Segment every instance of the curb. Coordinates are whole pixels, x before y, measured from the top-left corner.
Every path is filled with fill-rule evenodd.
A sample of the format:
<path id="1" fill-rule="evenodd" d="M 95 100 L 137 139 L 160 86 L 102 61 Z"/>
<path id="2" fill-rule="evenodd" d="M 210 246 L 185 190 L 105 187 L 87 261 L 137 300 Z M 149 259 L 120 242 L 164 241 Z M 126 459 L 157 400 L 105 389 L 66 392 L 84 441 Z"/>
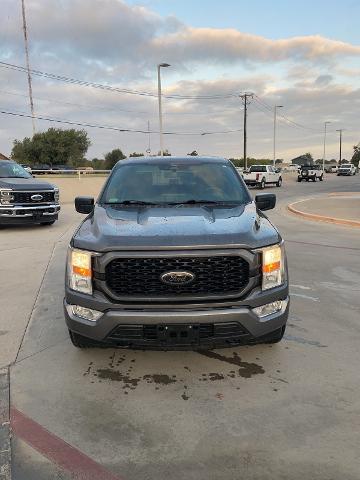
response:
<path id="1" fill-rule="evenodd" d="M 7 368 L 0 369 L 0 480 L 11 480 L 11 451 L 10 432 L 9 409 L 9 372 Z"/>
<path id="2" fill-rule="evenodd" d="M 360 228 L 360 221 L 349 220 L 340 218 L 326 216 L 315 214 L 304 212 L 294 207 L 297 203 L 301 203 L 305 200 L 301 200 L 290 204 L 286 208 L 292 213 L 303 218 L 320 222 L 330 223 L 335 224 Z"/>

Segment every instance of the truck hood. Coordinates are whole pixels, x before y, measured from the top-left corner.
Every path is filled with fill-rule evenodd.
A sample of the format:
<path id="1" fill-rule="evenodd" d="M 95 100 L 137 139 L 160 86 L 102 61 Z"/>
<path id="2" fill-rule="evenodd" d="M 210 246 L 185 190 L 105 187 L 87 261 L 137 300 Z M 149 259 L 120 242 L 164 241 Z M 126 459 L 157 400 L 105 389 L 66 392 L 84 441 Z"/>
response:
<path id="1" fill-rule="evenodd" d="M 200 206 L 159 207 L 141 207 L 135 206 L 119 207 L 95 205 L 93 213 L 82 223 L 72 239 L 72 245 L 77 248 L 99 252 L 118 250 L 194 248 L 221 247 L 229 248 L 233 247 L 256 248 L 280 242 L 280 235 L 265 215 L 257 210 L 254 203 L 233 207 L 214 206 L 216 207 Z"/>
<path id="2" fill-rule="evenodd" d="M 52 184 L 32 178 L 0 178 L 0 188 L 7 188 L 16 190 L 21 191 L 46 190 L 51 190 L 55 188 Z"/>

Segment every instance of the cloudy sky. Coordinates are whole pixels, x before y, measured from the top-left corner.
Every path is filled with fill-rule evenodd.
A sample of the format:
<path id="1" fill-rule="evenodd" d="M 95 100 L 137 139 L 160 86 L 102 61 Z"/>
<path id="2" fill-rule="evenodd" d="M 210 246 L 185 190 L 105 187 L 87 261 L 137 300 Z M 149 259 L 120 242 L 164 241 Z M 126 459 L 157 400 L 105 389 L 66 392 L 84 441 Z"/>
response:
<path id="1" fill-rule="evenodd" d="M 146 131 L 150 121 L 151 152 L 159 150 L 156 88 L 157 82 L 156 64 L 163 62 L 171 63 L 171 67 L 162 69 L 164 130 L 178 135 L 165 135 L 165 146 L 174 154 L 185 154 L 195 149 L 201 154 L 222 155 L 229 157 L 242 157 L 243 106 L 239 94 L 252 91 L 255 95 L 248 109 L 248 155 L 260 158 L 272 158 L 273 118 L 273 105 L 282 105 L 278 123 L 277 157 L 288 160 L 299 154 L 309 151 L 317 158 L 322 157 L 323 121 L 332 121 L 328 128 L 327 158 L 338 158 L 338 129 L 344 128 L 343 157 L 351 158 L 352 146 L 360 141 L 360 32 L 359 28 L 360 4 L 359 0 L 301 0 L 251 0 L 149 0 L 145 1 L 119 0 L 26 0 L 31 68 L 37 71 L 123 89 L 128 93 L 51 79 L 40 75 L 33 75 L 35 115 L 49 118 L 134 130 Z M 29 114 L 26 74 L 4 64 L 25 66 L 20 0 L 0 0 L 1 12 L 0 35 L 0 111 Z M 100 157 L 113 148 L 120 147 L 127 154 L 134 151 L 144 152 L 148 147 L 149 135 L 105 129 L 86 128 L 92 141 L 87 157 Z M 31 118 L 0 114 L 0 152 L 10 154 L 14 139 L 32 135 Z M 36 131 L 46 130 L 50 126 L 67 127 L 36 119 Z"/>

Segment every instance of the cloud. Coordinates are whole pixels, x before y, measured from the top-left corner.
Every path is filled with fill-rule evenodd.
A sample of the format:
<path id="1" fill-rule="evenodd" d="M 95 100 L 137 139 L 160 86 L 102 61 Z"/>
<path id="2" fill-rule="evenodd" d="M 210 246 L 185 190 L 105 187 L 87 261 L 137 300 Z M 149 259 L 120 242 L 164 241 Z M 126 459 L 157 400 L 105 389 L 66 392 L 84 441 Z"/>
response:
<path id="1" fill-rule="evenodd" d="M 354 85 L 344 86 L 338 77 L 357 73 L 349 58 L 360 55 L 360 47 L 319 36 L 306 36 L 275 40 L 232 29 L 196 28 L 183 24 L 174 16 L 162 17 L 149 9 L 117 0 L 26 0 L 32 68 L 72 77 L 152 92 L 156 90 L 156 63 L 166 60 L 175 65 L 164 76 L 165 93 L 201 95 L 224 94 L 231 92 L 254 91 L 270 105 L 284 104 L 281 114 L 310 128 L 304 129 L 289 125 L 280 118 L 278 128 L 278 157 L 291 158 L 311 149 L 315 157 L 322 155 L 322 122 L 329 119 L 333 121 L 329 134 L 329 156 L 337 156 L 337 128 L 345 128 L 344 147 L 347 157 L 351 154 L 351 145 L 358 142 L 358 113 L 360 105 L 360 90 Z M 156 98 L 124 95 L 33 77 L 35 113 L 60 118 L 134 129 L 146 129 L 148 120 L 155 131 L 158 127 Z M 243 117 L 242 103 L 238 97 L 219 100 L 164 100 L 164 128 L 169 131 L 190 132 L 242 129 Z M 240 157 L 242 153 L 242 131 L 227 135 L 166 137 L 166 146 L 174 153 L 183 154 L 195 149 L 201 153 Z M 24 65 L 24 55 L 19 4 L 11 0 L 1 0 L 3 17 L 0 48 L 0 59 Z M 273 114 L 255 101 L 250 104 L 248 121 L 249 155 L 261 158 L 272 155 Z M 147 150 L 148 136 L 92 129 L 88 128 L 93 145 L 88 157 L 99 156 L 113 148 L 120 147 L 126 152 Z M 29 112 L 26 76 L 18 72 L 1 69 L 0 105 L 10 110 Z M 30 119 L 1 117 L 0 150 L 9 154 L 13 139 L 32 134 Z M 152 151 L 158 151 L 158 134 L 151 135 Z M 49 123 L 37 121 L 37 129 L 44 130 L 49 127 Z M 341 58 L 338 69 L 327 67 L 336 63 Z M 211 66 L 211 78 L 207 69 Z"/>

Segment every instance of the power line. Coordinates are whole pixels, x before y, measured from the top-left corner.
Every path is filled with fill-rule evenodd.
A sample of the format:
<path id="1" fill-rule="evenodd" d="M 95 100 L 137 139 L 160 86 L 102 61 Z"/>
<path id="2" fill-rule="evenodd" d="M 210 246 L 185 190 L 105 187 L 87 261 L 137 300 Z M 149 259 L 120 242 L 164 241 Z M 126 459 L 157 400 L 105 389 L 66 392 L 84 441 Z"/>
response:
<path id="1" fill-rule="evenodd" d="M 72 125 L 87 127 L 92 128 L 104 129 L 122 132 L 137 133 L 147 134 L 151 133 L 155 134 L 160 132 L 147 130 L 135 129 L 124 128 L 88 123 L 80 122 L 62 119 L 58 119 L 50 117 L 44 116 L 35 115 L 34 118 L 39 120 L 58 123 Z M 241 131 L 241 129 L 236 129 L 232 130 L 217 131 L 201 132 L 163 132 L 164 135 L 185 136 L 203 136 L 207 135 L 228 134 L 235 133 Z M 32 118 L 32 116 L 23 112 L 16 112 L 12 111 L 0 110 L 0 114 L 26 118 Z"/>
<path id="2" fill-rule="evenodd" d="M 125 88 L 116 87 L 109 85 L 93 82 L 78 79 L 32 69 L 28 71 L 33 75 L 73 84 L 112 91 L 119 93 L 143 96 L 157 98 L 157 94 L 150 92 L 136 90 Z M 227 94 L 197 95 L 182 95 L 178 94 L 162 95 L 163 97 L 168 99 L 187 100 L 195 99 L 196 100 L 206 100 L 219 99 L 234 98 L 238 97 L 239 93 L 229 93 Z M 27 69 L 21 66 L 5 62 L 0 62 L 0 67 L 26 73 Z"/>

